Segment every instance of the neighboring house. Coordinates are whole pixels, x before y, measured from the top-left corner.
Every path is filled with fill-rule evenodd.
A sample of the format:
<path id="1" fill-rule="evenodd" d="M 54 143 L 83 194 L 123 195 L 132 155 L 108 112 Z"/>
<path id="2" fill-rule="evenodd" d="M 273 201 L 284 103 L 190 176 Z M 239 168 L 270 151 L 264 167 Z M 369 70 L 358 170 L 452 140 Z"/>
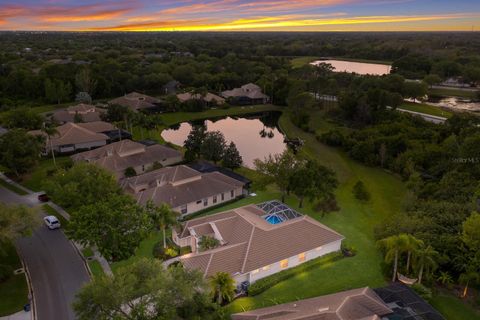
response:
<path id="1" fill-rule="evenodd" d="M 67 109 L 55 111 L 52 115 L 52 119 L 61 124 L 69 122 L 92 122 L 101 121 L 101 114 L 106 111 L 98 108 L 93 105 L 85 104 L 82 103 L 77 105 L 68 107 Z M 82 121 L 75 121 L 79 118 Z"/>
<path id="2" fill-rule="evenodd" d="M 280 320 L 312 320 L 316 319 L 321 320 L 379 320 L 393 313 L 393 312 L 381 298 L 372 289 L 365 287 L 307 299 L 295 301 L 289 303 L 279 304 L 269 307 L 238 313 L 231 316 L 231 320 L 255 320 L 259 319 Z"/>
<path id="3" fill-rule="evenodd" d="M 86 161 L 101 166 L 114 174 L 119 179 L 123 178 L 127 168 L 133 168 L 138 175 L 151 169 L 157 163 L 163 166 L 171 165 L 182 161 L 182 154 L 176 150 L 159 144 L 147 145 L 129 140 L 123 140 L 121 141 L 112 143 L 97 149 L 77 154 L 72 156 L 73 161 Z"/>
<path id="4" fill-rule="evenodd" d="M 134 177 L 124 179 L 121 184 L 124 190 L 134 195 L 139 203 L 145 205 L 150 199 L 155 204 L 167 203 L 174 210 L 185 216 L 199 211 L 231 200 L 243 196 L 245 183 L 218 172 L 202 173 L 184 165 L 179 166 L 169 167 L 159 169 Z"/>
<path id="5" fill-rule="evenodd" d="M 234 179 L 238 180 L 244 183 L 244 189 L 249 189 L 252 181 L 244 176 L 237 173 L 230 169 L 219 166 L 207 161 L 203 160 L 198 160 L 195 162 L 187 164 L 191 168 L 202 173 L 219 172 Z"/>
<path id="6" fill-rule="evenodd" d="M 0 126 L 0 136 L 7 133 L 9 131 L 5 128 Z"/>
<path id="7" fill-rule="evenodd" d="M 181 85 L 179 81 L 173 80 L 169 81 L 169 82 L 162 86 L 162 90 L 165 95 L 174 94 L 176 94 L 177 91 L 180 87 Z"/>
<path id="8" fill-rule="evenodd" d="M 238 88 L 231 90 L 224 91 L 220 94 L 230 102 L 230 103 L 238 105 L 257 104 L 264 104 L 269 101 L 269 97 L 263 93 L 260 87 L 254 84 L 250 83 Z"/>
<path id="9" fill-rule="evenodd" d="M 96 122 L 82 123 L 75 123 L 69 122 L 56 128 L 58 133 L 50 137 L 50 141 L 45 133 L 40 130 L 29 131 L 30 134 L 45 137 L 46 141 L 44 151 L 44 153 L 49 153 L 52 149 L 58 153 L 70 153 L 88 150 L 100 147 L 106 145 L 110 139 L 105 133 L 116 129 L 112 124 L 101 121 Z"/>
<path id="10" fill-rule="evenodd" d="M 192 100 L 202 100 L 209 105 L 221 105 L 225 103 L 225 99 L 209 92 L 204 96 L 200 95 L 202 94 L 185 93 L 177 94 L 177 97 L 181 103 L 183 103 Z"/>
<path id="11" fill-rule="evenodd" d="M 308 216 L 300 214 L 279 201 L 274 200 L 257 205 L 250 205 L 224 212 L 194 219 L 187 221 L 180 230 L 173 230 L 172 238 L 175 243 L 181 247 L 191 246 L 192 254 L 181 256 L 177 259 L 187 268 L 200 270 L 206 278 L 212 276 L 219 272 L 228 272 L 235 280 L 238 285 L 246 281 L 252 283 L 257 280 L 322 256 L 326 254 L 340 250 L 343 236 Z M 221 246 L 200 253 L 200 243 L 202 236 L 208 236 L 216 238 Z"/>
<path id="12" fill-rule="evenodd" d="M 125 95 L 121 97 L 116 98 L 107 102 L 111 105 L 119 105 L 124 106 L 130 108 L 133 112 L 144 111 L 153 111 L 159 109 L 160 107 L 161 100 L 153 97 L 135 92 L 130 93 Z"/>

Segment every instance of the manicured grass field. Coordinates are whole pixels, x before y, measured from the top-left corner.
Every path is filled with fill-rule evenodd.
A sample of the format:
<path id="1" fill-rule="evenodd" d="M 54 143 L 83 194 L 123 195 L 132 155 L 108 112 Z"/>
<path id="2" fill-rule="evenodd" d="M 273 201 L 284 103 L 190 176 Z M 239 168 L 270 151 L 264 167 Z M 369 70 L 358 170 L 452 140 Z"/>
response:
<path id="1" fill-rule="evenodd" d="M 19 195 L 24 195 L 28 194 L 28 193 L 14 185 L 11 184 L 2 179 L 0 179 L 0 186 L 1 186 Z"/>
<path id="2" fill-rule="evenodd" d="M 467 98 L 471 98 L 469 99 L 475 98 L 476 94 L 474 91 L 456 89 L 452 88 L 432 88 L 428 90 L 431 95 L 444 96 L 453 96 Z"/>
<path id="3" fill-rule="evenodd" d="M 28 288 L 25 276 L 25 274 L 14 275 L 12 274 L 9 278 L 2 282 L 0 282 L 0 316 L 6 316 L 22 310 L 23 306 L 28 302 Z M 1 248 L 5 249 L 7 254 L 1 257 L 3 263 L 10 265 L 14 270 L 22 267 L 20 260 L 13 245 L 9 244 Z"/>
<path id="4" fill-rule="evenodd" d="M 342 152 L 319 143 L 313 134 L 306 133 L 294 126 L 289 119 L 287 114 L 283 114 L 280 119 L 280 128 L 291 138 L 299 137 L 306 142 L 301 152 L 304 156 L 313 158 L 336 171 L 341 183 L 337 191 L 337 199 L 341 210 L 327 215 L 323 217 L 313 209 L 312 204 L 308 203 L 303 209 L 298 209 L 298 200 L 292 197 L 287 197 L 287 204 L 303 213 L 307 214 L 343 234 L 346 238 L 346 243 L 356 248 L 359 253 L 354 257 L 334 262 L 295 276 L 274 286 L 258 296 L 241 298 L 226 307 L 228 312 L 240 312 L 244 310 L 321 295 L 363 286 L 378 287 L 384 285 L 385 281 L 380 268 L 383 259 L 377 249 L 373 236 L 373 229 L 376 224 L 402 210 L 403 199 L 406 194 L 406 190 L 402 182 L 395 177 L 381 170 L 364 166 L 351 160 Z M 363 204 L 356 200 L 351 191 L 353 186 L 358 180 L 362 180 L 373 197 L 368 204 Z M 321 130 L 322 121 L 314 129 Z"/>
<path id="5" fill-rule="evenodd" d="M 442 313 L 447 320 L 480 320 L 480 311 L 474 309 L 469 305 L 465 303 L 458 298 L 450 295 L 442 295 L 435 296 L 430 302 L 438 311 Z"/>
<path id="6" fill-rule="evenodd" d="M 436 116 L 442 117 L 449 118 L 453 116 L 453 112 L 448 111 L 444 109 L 437 107 L 421 103 L 404 102 L 399 108 L 411 111 L 423 113 Z"/>
<path id="7" fill-rule="evenodd" d="M 96 260 L 91 260 L 93 261 L 88 261 L 88 264 L 94 278 L 103 276 L 104 274 L 102 267 L 98 261 Z"/>

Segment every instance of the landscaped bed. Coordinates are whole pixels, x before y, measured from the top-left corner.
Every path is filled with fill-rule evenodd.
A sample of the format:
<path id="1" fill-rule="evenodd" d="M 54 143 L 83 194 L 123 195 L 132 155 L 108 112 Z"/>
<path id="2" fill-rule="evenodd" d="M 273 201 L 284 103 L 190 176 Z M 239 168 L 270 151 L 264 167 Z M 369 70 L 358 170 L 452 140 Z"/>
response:
<path id="1" fill-rule="evenodd" d="M 16 275 L 12 273 L 10 277 L 0 283 L 0 316 L 6 316 L 22 310 L 23 306 L 28 303 L 28 288 L 24 272 Z M 22 267 L 20 260 L 13 245 L 3 245 L 2 249 L 5 249 L 7 254 L 4 258 L 2 255 L 2 263 L 8 264 L 12 270 L 14 270 Z"/>

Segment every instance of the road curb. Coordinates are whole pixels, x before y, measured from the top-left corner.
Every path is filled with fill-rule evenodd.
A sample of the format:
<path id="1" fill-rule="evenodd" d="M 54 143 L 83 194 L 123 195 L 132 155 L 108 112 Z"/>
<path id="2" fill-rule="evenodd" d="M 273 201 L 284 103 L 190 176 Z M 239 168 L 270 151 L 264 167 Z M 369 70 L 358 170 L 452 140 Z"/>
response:
<path id="1" fill-rule="evenodd" d="M 93 274 L 88 264 L 88 262 L 86 258 L 84 256 L 80 249 L 75 242 L 71 240 L 65 235 L 66 238 L 69 239 L 70 244 L 73 246 L 77 253 L 79 255 L 83 262 L 88 274 L 89 274 L 91 281 L 93 278 Z"/>
<path id="2" fill-rule="evenodd" d="M 36 320 L 37 318 L 36 305 L 35 301 L 35 297 L 32 284 L 31 281 L 30 273 L 27 267 L 22 258 L 20 258 L 21 263 L 23 268 L 25 272 L 25 276 L 27 284 L 29 295 L 31 298 L 29 302 L 30 302 L 31 306 L 31 318 L 32 320 Z"/>

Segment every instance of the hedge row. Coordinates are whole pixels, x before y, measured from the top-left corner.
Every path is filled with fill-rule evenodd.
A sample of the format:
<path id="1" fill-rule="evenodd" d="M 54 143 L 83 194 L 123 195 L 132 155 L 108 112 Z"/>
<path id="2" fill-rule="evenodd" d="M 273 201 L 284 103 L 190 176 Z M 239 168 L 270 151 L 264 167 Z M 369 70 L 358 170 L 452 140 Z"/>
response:
<path id="1" fill-rule="evenodd" d="M 311 260 L 293 268 L 287 269 L 267 277 L 258 280 L 249 286 L 248 295 L 253 296 L 257 295 L 265 291 L 271 287 L 298 274 L 302 273 L 326 263 L 335 261 L 339 260 L 344 257 L 341 252 L 336 252 Z"/>

